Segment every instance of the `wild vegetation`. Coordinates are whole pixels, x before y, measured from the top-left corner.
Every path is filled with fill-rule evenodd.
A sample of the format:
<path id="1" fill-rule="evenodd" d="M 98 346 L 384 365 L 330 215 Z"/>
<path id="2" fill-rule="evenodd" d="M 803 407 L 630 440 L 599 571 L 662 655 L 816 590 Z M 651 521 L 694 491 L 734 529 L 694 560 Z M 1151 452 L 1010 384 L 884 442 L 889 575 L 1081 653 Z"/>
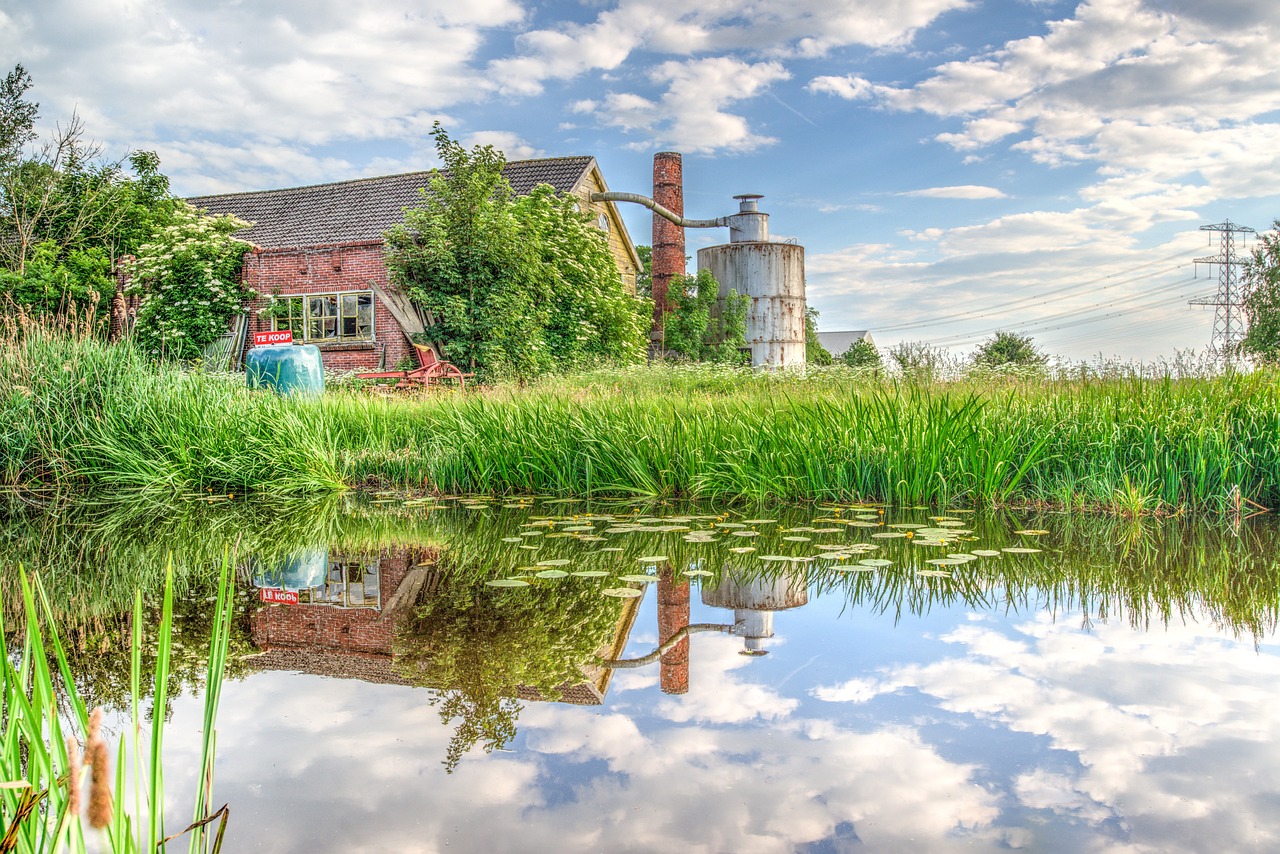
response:
<path id="1" fill-rule="evenodd" d="M 1082 371 L 1069 377 L 995 372 L 949 382 L 898 376 L 880 379 L 841 367 L 794 375 L 699 365 L 600 370 L 473 394 L 386 398 L 348 388 L 311 400 L 245 391 L 239 379 L 153 364 L 132 347 L 104 345 L 90 334 L 91 324 L 57 326 L 18 317 L 7 320 L 0 346 L 0 478 L 19 489 L 98 486 L 161 497 L 206 491 L 298 495 L 376 484 L 440 492 L 690 496 L 722 499 L 877 499 L 900 502 L 1038 503 L 1136 512 L 1226 508 L 1236 495 L 1272 507 L 1280 498 L 1280 388 L 1270 372 L 1156 379 Z"/>

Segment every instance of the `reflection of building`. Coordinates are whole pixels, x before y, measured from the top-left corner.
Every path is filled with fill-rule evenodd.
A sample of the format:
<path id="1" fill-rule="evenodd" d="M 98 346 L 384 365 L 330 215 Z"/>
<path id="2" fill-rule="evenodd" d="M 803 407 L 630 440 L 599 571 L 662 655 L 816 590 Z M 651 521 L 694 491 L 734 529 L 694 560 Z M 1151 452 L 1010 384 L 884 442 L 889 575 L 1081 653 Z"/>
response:
<path id="1" fill-rule="evenodd" d="M 744 654 L 765 654 L 761 640 L 773 637 L 773 612 L 807 605 L 807 578 L 803 572 L 783 573 L 771 578 L 762 575 L 750 577 L 727 570 L 716 584 L 704 586 L 701 593 L 703 603 L 713 607 L 734 609 L 733 633 L 744 637 Z"/>
<path id="2" fill-rule="evenodd" d="M 385 684 L 414 685 L 395 670 L 394 645 L 398 618 L 407 615 L 423 594 L 430 595 L 440 581 L 442 574 L 427 567 L 426 550 L 404 547 L 383 549 L 375 554 L 357 555 L 337 551 L 313 550 L 292 555 L 273 568 L 253 573 L 256 585 L 297 591 L 299 603 L 260 607 L 250 615 L 250 638 L 261 653 L 251 661 L 258 669 L 292 671 Z M 554 700 L 581 705 L 600 705 L 612 679 L 612 670 L 594 661 L 581 666 L 583 679 L 559 685 L 560 698 L 548 698 L 532 687 L 518 686 L 515 696 L 526 701 Z M 609 639 L 596 654 L 601 659 L 612 659 L 622 653 L 639 609 L 639 599 L 621 600 L 619 615 Z M 685 623 L 688 618 L 686 582 Z"/>
<path id="3" fill-rule="evenodd" d="M 254 575 L 261 586 L 279 586 L 299 592 L 299 604 L 261 607 L 250 615 L 250 634 L 253 644 L 264 652 L 253 661 L 256 667 L 268 670 L 289 670 L 382 683 L 407 684 L 392 669 L 392 647 L 395 615 L 413 601 L 430 579 L 425 568 L 413 568 L 423 555 L 419 549 L 384 549 L 375 556 L 360 556 L 321 550 L 293 555 L 272 571 Z"/>

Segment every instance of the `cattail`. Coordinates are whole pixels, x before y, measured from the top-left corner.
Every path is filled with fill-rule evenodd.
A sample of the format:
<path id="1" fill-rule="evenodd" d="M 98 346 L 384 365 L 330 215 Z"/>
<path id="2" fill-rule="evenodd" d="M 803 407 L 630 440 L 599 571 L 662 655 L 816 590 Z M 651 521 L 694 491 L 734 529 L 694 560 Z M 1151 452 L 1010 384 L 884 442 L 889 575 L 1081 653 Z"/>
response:
<path id="1" fill-rule="evenodd" d="M 90 827 L 100 829 L 110 824 L 113 811 L 108 749 L 105 739 L 101 736 L 102 710 L 99 706 L 91 713 L 89 725 L 89 738 L 86 748 L 87 760 L 91 766 L 88 816 Z"/>
<path id="2" fill-rule="evenodd" d="M 68 758 L 67 785 L 68 790 L 67 809 L 67 815 L 72 817 L 79 816 L 81 805 L 81 775 L 82 769 L 80 751 L 80 746 L 74 737 L 68 736 L 66 740 L 66 749 Z"/>

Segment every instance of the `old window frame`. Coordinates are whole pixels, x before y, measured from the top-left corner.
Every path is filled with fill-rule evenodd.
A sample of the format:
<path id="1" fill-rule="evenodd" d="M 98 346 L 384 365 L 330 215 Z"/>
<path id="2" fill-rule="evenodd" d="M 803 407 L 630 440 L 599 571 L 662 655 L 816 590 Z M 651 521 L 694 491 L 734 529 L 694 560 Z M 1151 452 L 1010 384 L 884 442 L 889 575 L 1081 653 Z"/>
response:
<path id="1" fill-rule="evenodd" d="M 291 330 L 295 341 L 309 343 L 336 343 L 369 342 L 376 340 L 376 322 L 372 289 L 351 290 L 277 295 L 277 305 L 283 305 L 283 312 L 272 316 L 272 331 Z M 362 328 L 360 313 L 362 299 L 367 301 L 368 313 L 367 328 Z"/>

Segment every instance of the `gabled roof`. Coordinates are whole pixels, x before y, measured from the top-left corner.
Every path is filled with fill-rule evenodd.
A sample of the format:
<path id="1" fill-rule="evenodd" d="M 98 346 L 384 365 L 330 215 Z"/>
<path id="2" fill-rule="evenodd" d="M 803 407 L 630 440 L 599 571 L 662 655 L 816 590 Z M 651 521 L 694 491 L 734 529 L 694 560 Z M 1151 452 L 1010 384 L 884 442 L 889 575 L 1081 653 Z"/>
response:
<path id="1" fill-rule="evenodd" d="M 410 173 L 301 187 L 188 198 L 190 204 L 214 214 L 232 214 L 255 224 L 236 235 L 265 249 L 287 248 L 380 239 L 391 227 L 404 221 L 403 208 L 419 206 L 421 199 L 419 189 L 427 186 L 432 175 L 428 170 Z M 548 184 L 560 193 L 571 193 L 595 165 L 590 155 L 508 162 L 502 172 L 517 194 L 525 195 L 539 184 Z"/>
<path id="2" fill-rule="evenodd" d="M 855 342 L 865 339 L 874 344 L 871 334 L 869 330 L 856 330 L 852 331 L 837 331 L 825 332 L 819 331 L 817 334 L 819 342 L 832 356 L 838 357 L 844 354 Z"/>

